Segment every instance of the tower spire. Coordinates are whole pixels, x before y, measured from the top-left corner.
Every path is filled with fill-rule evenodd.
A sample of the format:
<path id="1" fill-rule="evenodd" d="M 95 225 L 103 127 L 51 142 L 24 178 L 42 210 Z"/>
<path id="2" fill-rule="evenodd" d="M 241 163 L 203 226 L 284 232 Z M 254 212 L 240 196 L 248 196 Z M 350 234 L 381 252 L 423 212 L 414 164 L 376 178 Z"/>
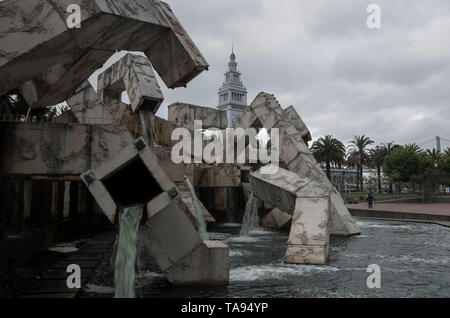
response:
<path id="1" fill-rule="evenodd" d="M 234 127 L 236 120 L 245 112 L 247 105 L 247 90 L 241 81 L 241 74 L 238 70 L 237 66 L 236 57 L 234 51 L 234 38 L 232 41 L 232 52 L 230 56 L 230 60 L 228 64 L 229 68 L 225 75 L 225 81 L 219 90 L 219 100 L 218 107 L 219 109 L 227 112 L 228 124 L 230 128 Z"/>

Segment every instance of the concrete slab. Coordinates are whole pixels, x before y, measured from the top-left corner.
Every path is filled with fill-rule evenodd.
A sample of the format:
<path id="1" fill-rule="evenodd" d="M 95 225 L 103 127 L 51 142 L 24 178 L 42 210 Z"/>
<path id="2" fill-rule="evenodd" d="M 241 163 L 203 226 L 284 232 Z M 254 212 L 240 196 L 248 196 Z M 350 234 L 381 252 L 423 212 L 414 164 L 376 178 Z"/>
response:
<path id="1" fill-rule="evenodd" d="M 267 201 L 286 213 L 293 215 L 289 238 L 285 258 L 285 263 L 306 264 L 326 264 L 328 256 L 330 229 L 330 192 L 328 188 L 319 182 L 302 177 L 297 174 L 279 167 L 278 173 L 270 175 L 261 174 L 261 169 L 251 174 L 251 183 L 255 196 L 261 200 Z M 267 165 L 265 169 L 272 170 Z"/>
<path id="2" fill-rule="evenodd" d="M 0 59 L 0 95 L 18 87 L 31 107 L 43 107 L 58 104 L 73 95 L 77 88 L 117 50 L 141 51 L 146 53 L 158 73 L 169 88 L 182 87 L 208 67 L 205 60 L 167 4 L 157 1 L 137 0 L 131 3 L 125 0 L 116 0 L 113 4 L 108 1 L 56 0 L 49 2 L 42 0 L 30 2 L 26 0 L 13 0 L 0 2 L 0 45 L 3 49 Z M 78 4 L 81 8 L 82 28 L 68 29 L 66 22 L 68 15 L 66 9 L 68 4 Z M 23 32 L 23 30 L 34 30 L 34 32 Z"/>

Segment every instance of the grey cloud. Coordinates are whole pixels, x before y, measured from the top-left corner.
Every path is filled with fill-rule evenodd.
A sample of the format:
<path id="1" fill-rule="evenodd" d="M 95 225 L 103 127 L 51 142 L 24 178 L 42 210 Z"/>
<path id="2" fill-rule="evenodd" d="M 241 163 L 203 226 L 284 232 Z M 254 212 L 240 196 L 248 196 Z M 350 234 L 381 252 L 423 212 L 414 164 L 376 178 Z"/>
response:
<path id="1" fill-rule="evenodd" d="M 237 58 L 244 82 L 248 89 L 250 102 L 260 90 L 273 93 L 283 106 L 295 105 L 316 138 L 330 133 L 345 142 L 351 140 L 354 134 L 367 134 L 378 142 L 395 141 L 399 143 L 418 142 L 429 139 L 438 134 L 450 140 L 450 91 L 449 87 L 450 69 L 450 2 L 446 0 L 423 1 L 419 0 L 321 0 L 309 1 L 287 0 L 167 0 L 169 4 L 210 64 L 210 71 L 203 73 L 191 82 L 186 89 L 167 90 L 160 81 L 166 99 L 158 115 L 167 117 L 167 105 L 177 101 L 182 101 L 212 107 L 217 104 L 217 91 L 223 80 L 231 49 L 231 42 L 234 37 Z M 380 4 L 382 11 L 382 29 L 370 30 L 365 26 L 367 5 L 374 2 Z"/>

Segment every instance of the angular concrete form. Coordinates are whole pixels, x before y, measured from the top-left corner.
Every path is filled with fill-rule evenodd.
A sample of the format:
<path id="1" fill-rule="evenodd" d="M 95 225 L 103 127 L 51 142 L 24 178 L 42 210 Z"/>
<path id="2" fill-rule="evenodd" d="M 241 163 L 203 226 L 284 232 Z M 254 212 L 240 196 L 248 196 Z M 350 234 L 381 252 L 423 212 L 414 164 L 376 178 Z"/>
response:
<path id="1" fill-rule="evenodd" d="M 167 4 L 156 0 L 117 0 L 113 1 L 99 0 L 88 1 L 82 0 L 58 0 L 48 1 L 8 0 L 0 2 L 0 96 L 15 88 L 19 88 L 26 101 L 33 108 L 55 105 L 69 98 L 92 73 L 101 67 L 108 58 L 118 50 L 140 51 L 145 53 L 158 73 L 169 88 L 182 87 L 209 66 Z M 69 4 L 79 5 L 81 9 L 81 28 L 69 28 L 66 20 L 71 14 L 66 11 Z"/>
<path id="2" fill-rule="evenodd" d="M 291 106 L 285 109 L 284 108 L 282 120 L 288 121 L 288 122 L 292 123 L 299 132 L 301 135 L 305 143 L 307 143 L 312 140 L 312 138 L 309 130 L 304 122 L 300 116 L 297 112 L 294 106 Z"/>
<path id="3" fill-rule="evenodd" d="M 265 228 L 281 229 L 288 225 L 289 223 L 292 219 L 292 215 L 288 213 L 284 212 L 277 208 L 274 208 L 263 218 L 262 223 L 262 227 Z"/>
<path id="4" fill-rule="evenodd" d="M 267 201 L 281 210 L 293 215 L 292 222 L 285 258 L 285 263 L 306 264 L 316 264 L 321 265 L 326 264 L 328 256 L 330 228 L 330 192 L 328 188 L 322 184 L 316 181 L 307 178 L 303 178 L 296 174 L 287 170 L 280 168 L 277 174 L 263 175 L 260 170 L 251 174 L 251 183 L 255 196 L 260 199 Z"/>
<path id="5" fill-rule="evenodd" d="M 111 124 L 116 123 L 116 120 L 120 111 L 120 105 L 117 107 L 106 105 L 100 101 L 98 95 L 88 81 L 86 81 L 75 91 L 74 95 L 67 99 L 67 103 L 71 111 L 75 116 L 80 124 Z M 122 109 L 126 108 L 126 104 L 122 104 Z"/>
<path id="6" fill-rule="evenodd" d="M 198 120 L 202 121 L 203 129 L 215 128 L 220 129 L 226 129 L 228 125 L 227 114 L 226 112 L 221 110 L 193 105 L 182 103 L 176 103 L 169 106 L 168 117 L 168 121 L 175 123 L 179 127 L 183 127 L 188 129 L 192 131 L 194 130 L 194 121 Z"/>
<path id="7" fill-rule="evenodd" d="M 146 207 L 146 212 L 143 218 L 144 225 L 140 227 L 140 236 L 148 250 L 155 259 L 160 267 L 167 275 L 170 282 L 177 285 L 223 285 L 228 283 L 229 271 L 228 247 L 220 242 L 205 242 L 201 240 L 194 226 L 196 220 L 183 200 L 179 190 L 167 174 L 159 161 L 157 156 L 142 137 L 114 157 L 95 169 L 83 173 L 81 177 L 100 206 L 111 222 L 115 223 L 121 207 L 144 203 Z"/>
<path id="8" fill-rule="evenodd" d="M 53 123 L 3 123 L 0 127 L 0 133 L 3 137 L 0 141 L 0 173 L 14 175 L 42 175 L 61 176 L 78 175 L 87 170 L 98 166 L 132 143 L 134 139 L 126 127 L 114 125 L 57 124 Z"/>
<path id="9" fill-rule="evenodd" d="M 120 102 L 123 91 L 127 91 L 132 111 L 136 112 L 140 110 L 150 111 L 155 115 L 164 99 L 162 93 L 155 76 L 150 62 L 146 57 L 131 54 L 127 54 L 122 58 L 111 66 L 98 76 L 98 83 L 97 90 L 100 101 L 108 105 L 112 99 Z"/>
<path id="10" fill-rule="evenodd" d="M 302 177 L 313 180 L 322 184 L 331 191 L 331 234 L 347 236 L 360 234 L 360 230 L 345 205 L 341 196 L 328 179 L 320 166 L 315 159 L 305 142 L 305 138 L 308 139 L 308 131 L 306 127 L 298 114 L 291 107 L 284 111 L 273 95 L 264 93 L 260 93 L 255 99 L 237 123 L 235 127 L 246 129 L 251 127 L 256 128 L 266 128 L 269 132 L 273 128 L 278 128 L 280 135 L 280 165 L 297 174 Z"/>

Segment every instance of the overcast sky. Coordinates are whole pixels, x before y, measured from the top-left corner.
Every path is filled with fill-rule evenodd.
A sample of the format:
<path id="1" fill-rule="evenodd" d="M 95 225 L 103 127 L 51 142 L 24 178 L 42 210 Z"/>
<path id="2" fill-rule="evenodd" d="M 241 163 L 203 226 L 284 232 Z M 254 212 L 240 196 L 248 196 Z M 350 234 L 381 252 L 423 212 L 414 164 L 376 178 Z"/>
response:
<path id="1" fill-rule="evenodd" d="M 217 90 L 223 81 L 231 49 L 231 43 L 234 38 L 236 56 L 243 81 L 249 91 L 248 98 L 250 104 L 257 93 L 263 91 L 274 94 L 283 107 L 294 105 L 310 129 L 314 139 L 329 133 L 346 143 L 355 135 L 367 134 L 378 143 L 393 141 L 404 144 L 413 142 L 420 143 L 439 135 L 450 140 L 450 0 L 389 0 L 385 1 L 343 0 L 317 0 L 311 1 L 283 0 L 167 0 L 171 7 L 210 65 L 210 70 L 201 74 L 186 87 L 168 91 L 160 80 L 166 100 L 157 115 L 167 117 L 167 105 L 179 101 L 211 107 L 217 106 Z M 367 6 L 372 3 L 380 4 L 382 12 L 381 29 L 368 29 L 366 23 L 368 15 Z"/>

